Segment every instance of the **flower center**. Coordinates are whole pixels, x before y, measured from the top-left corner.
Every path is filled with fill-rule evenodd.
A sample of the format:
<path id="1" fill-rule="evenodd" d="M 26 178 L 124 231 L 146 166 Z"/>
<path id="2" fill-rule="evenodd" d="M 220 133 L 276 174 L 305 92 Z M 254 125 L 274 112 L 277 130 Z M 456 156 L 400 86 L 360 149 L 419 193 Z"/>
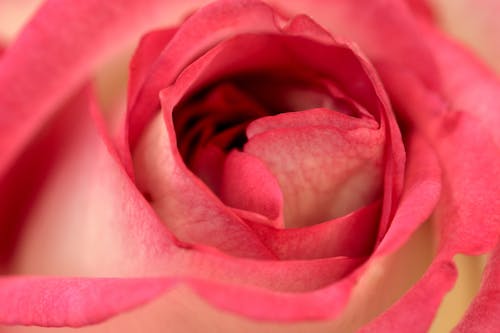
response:
<path id="1" fill-rule="evenodd" d="M 294 113 L 307 112 L 326 114 L 340 114 L 346 119 L 371 119 L 371 115 L 359 105 L 345 95 L 326 79 L 303 72 L 292 73 L 273 72 L 240 75 L 219 81 L 192 95 L 174 109 L 173 118 L 179 152 L 188 168 L 203 181 L 216 194 L 225 202 L 225 172 L 227 172 L 227 158 L 233 151 L 250 153 L 252 144 L 246 149 L 249 137 L 260 123 Z M 331 209 L 312 216 L 310 213 L 299 215 L 300 219 L 306 218 L 312 224 L 344 214 L 354 207 L 341 204 L 333 214 Z M 271 169 L 272 177 L 277 178 L 280 183 L 287 182 L 281 172 L 273 168 L 273 161 L 254 150 L 253 155 L 262 160 L 267 167 Z M 303 173 L 323 171 L 314 169 L 314 165 L 311 170 L 297 161 L 292 160 L 288 162 L 290 168 L 304 168 Z M 308 126 L 310 115 L 306 115 L 303 119 L 297 118 L 291 126 Z M 291 147 L 284 147 L 275 154 L 286 152 Z M 289 222 L 296 219 L 292 217 L 285 217 Z M 314 127 L 326 125 L 319 122 Z M 290 146 L 298 146 L 292 140 Z M 339 165 L 347 162 L 339 160 Z M 304 156 L 306 164 L 308 158 Z M 341 180 L 347 184 L 348 180 Z"/>

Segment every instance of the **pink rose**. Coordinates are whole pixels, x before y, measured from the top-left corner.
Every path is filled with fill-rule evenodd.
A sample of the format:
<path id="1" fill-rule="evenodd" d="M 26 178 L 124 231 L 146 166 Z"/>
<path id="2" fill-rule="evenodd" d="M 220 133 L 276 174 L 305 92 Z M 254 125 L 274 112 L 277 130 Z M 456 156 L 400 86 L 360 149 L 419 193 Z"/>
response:
<path id="1" fill-rule="evenodd" d="M 454 256 L 491 253 L 478 295 L 455 328 L 454 332 L 494 332 L 500 326 L 499 311 L 500 153 L 500 85 L 497 77 L 472 55 L 437 29 L 435 13 L 421 1 L 372 0 L 294 1 L 219 0 L 191 13 L 201 2 L 146 0 L 82 1 L 54 0 L 45 2 L 0 57 L 0 270 L 0 314 L 1 332 L 31 332 L 59 326 L 76 327 L 93 332 L 428 332 L 443 299 L 458 279 Z M 127 93 L 120 92 L 118 103 L 105 103 L 94 74 L 142 34 L 130 63 Z M 184 15 L 185 22 L 168 28 L 164 26 Z"/>

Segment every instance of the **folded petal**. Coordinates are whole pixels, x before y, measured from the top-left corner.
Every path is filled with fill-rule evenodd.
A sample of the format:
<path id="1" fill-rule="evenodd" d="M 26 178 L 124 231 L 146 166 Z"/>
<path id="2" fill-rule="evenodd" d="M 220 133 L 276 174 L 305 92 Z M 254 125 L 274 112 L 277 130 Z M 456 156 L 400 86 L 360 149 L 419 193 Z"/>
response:
<path id="1" fill-rule="evenodd" d="M 146 253 L 166 252 L 172 244 L 172 239 L 160 223 L 143 197 L 110 154 L 102 141 L 90 116 L 90 100 L 88 91 L 84 91 L 71 100 L 59 111 L 58 116 L 18 162 L 13 170 L 15 178 L 6 178 L 11 184 L 6 189 L 5 209 L 1 211 L 2 226 L 7 232 L 2 231 L 12 247 L 7 273 L 76 275 L 99 276 L 121 276 L 144 269 Z M 133 245 L 147 244 L 152 247 L 140 250 Z M 14 172 L 26 172 L 30 177 L 24 177 Z M 136 254 L 125 259 L 128 250 Z M 152 237 L 146 235 L 153 230 Z M 25 183 L 18 180 L 24 179 Z"/>

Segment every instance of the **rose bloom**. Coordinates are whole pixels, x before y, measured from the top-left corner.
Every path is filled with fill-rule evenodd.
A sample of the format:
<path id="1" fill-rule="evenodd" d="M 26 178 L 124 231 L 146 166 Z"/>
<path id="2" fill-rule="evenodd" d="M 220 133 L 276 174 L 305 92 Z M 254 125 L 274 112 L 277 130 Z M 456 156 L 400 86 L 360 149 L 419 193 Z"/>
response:
<path id="1" fill-rule="evenodd" d="M 497 332 L 500 326 L 500 201 L 500 84 L 493 68 L 498 68 L 498 27 L 493 18 L 500 8 L 495 1 L 303 0 L 291 1 L 223 0 L 215 2 L 150 0 L 77 1 L 49 0 L 40 5 L 14 38 L 12 33 L 37 2 L 21 1 L 1 4 L 4 35 L 0 61 L 0 332 L 73 331 L 74 326 L 85 332 L 472 332 Z M 490 66 L 449 36 L 453 35 L 469 43 Z"/>

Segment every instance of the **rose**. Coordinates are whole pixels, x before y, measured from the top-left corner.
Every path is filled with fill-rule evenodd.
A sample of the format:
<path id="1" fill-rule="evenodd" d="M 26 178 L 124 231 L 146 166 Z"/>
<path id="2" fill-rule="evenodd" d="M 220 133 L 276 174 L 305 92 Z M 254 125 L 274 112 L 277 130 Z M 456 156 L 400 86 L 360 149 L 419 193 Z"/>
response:
<path id="1" fill-rule="evenodd" d="M 32 323 L 40 325 L 82 325 L 96 322 L 155 297 L 180 281 L 217 307 L 206 306 L 185 289 L 166 294 L 164 303 L 156 303 L 169 317 L 163 325 L 187 325 L 179 320 L 187 311 L 174 311 L 180 300 L 207 321 L 228 329 L 238 320 L 237 330 L 272 327 L 287 330 L 352 330 L 372 321 L 364 330 L 385 331 L 426 331 L 444 293 L 450 288 L 455 276 L 451 257 L 457 253 L 480 253 L 490 250 L 496 243 L 498 232 L 498 208 L 487 202 L 497 195 L 498 157 L 493 127 L 498 116 L 492 112 L 498 83 L 458 48 L 443 39 L 428 24 L 414 19 L 401 4 L 363 4 L 368 16 L 353 26 L 350 19 L 359 5 L 352 2 L 336 2 L 328 12 L 294 2 L 333 32 L 358 42 L 370 61 L 344 43 L 334 41 L 310 19 L 297 18 L 284 33 L 269 22 L 280 16 L 261 4 L 248 4 L 240 14 L 231 2 L 216 4 L 191 17 L 177 32 L 177 50 L 167 31 L 146 36 L 134 59 L 129 94 L 129 143 L 121 146 L 123 135 L 107 142 L 112 159 L 83 110 L 88 109 L 86 90 L 76 95 L 13 166 L 12 156 L 43 119 L 43 114 L 58 102 L 96 60 L 77 56 L 90 56 L 89 50 L 66 48 L 75 36 L 69 33 L 64 40 L 48 38 L 59 49 L 47 49 L 46 59 L 20 58 L 23 49 L 47 41 L 46 18 L 98 12 L 95 21 L 67 28 L 89 40 L 88 31 L 100 31 L 100 23 L 138 24 L 137 20 L 120 20 L 120 2 L 96 11 L 95 7 L 68 8 L 55 2 L 47 4 L 11 49 L 2 62 L 2 83 L 15 74 L 19 84 L 2 97 L 2 107 L 24 114 L 29 102 L 37 101 L 35 111 L 21 121 L 10 114 L 2 124 L 3 163 L 10 169 L 2 188 L 10 200 L 2 221 L 37 221 L 26 225 L 14 253 L 5 241 L 3 261 L 10 261 L 9 273 L 22 273 L 134 277 L 123 279 L 67 278 L 3 278 L 1 317 L 5 323 Z M 297 56 L 302 45 L 357 66 L 350 67 L 346 79 L 332 67 L 335 85 L 332 91 L 335 107 L 364 119 L 358 105 L 343 109 L 338 103 L 349 101 L 339 93 L 345 89 L 363 107 L 370 90 L 376 92 L 385 136 L 383 142 L 368 140 L 390 152 L 384 161 L 385 176 L 395 182 L 384 187 L 384 202 L 397 202 L 389 227 L 368 260 L 344 278 L 337 274 L 351 270 L 357 261 L 328 259 L 332 250 L 315 237 L 327 236 L 328 222 L 297 232 L 303 240 L 309 231 L 315 238 L 297 251 L 279 247 L 280 255 L 312 260 L 276 262 L 229 257 L 214 251 L 213 247 L 237 256 L 265 256 L 264 249 L 252 234 L 221 219 L 216 199 L 198 200 L 206 192 L 193 193 L 192 177 L 179 177 L 179 167 L 175 178 L 162 177 L 176 164 L 155 159 L 154 149 L 170 142 L 168 138 L 144 145 L 151 136 L 174 133 L 155 129 L 162 121 L 140 118 L 156 110 L 147 103 L 163 87 L 162 104 L 166 113 L 184 93 L 182 89 L 201 82 L 190 77 L 209 55 L 224 55 L 219 46 L 232 40 L 228 35 L 242 34 L 243 46 L 250 41 L 244 33 L 273 27 L 272 42 L 287 44 Z M 419 241 L 430 227 L 436 230 L 438 249 L 424 276 L 405 294 L 415 280 L 392 275 L 406 265 L 413 241 L 406 240 L 432 211 L 431 226 L 421 228 L 412 239 Z M 486 307 L 497 305 L 494 298 L 496 259 L 493 255 L 480 296 L 461 325 L 466 328 L 474 325 L 483 332 L 495 327 L 495 318 L 479 318 Z M 253 198 L 261 218 L 272 224 L 280 221 L 275 208 L 258 204 L 263 194 L 270 203 L 276 190 L 268 174 L 254 162 L 252 169 L 268 187 Z M 399 27 L 393 46 L 377 43 L 388 32 L 376 24 L 373 12 L 384 9 L 388 11 L 388 27 Z M 174 223 L 187 221 L 198 214 L 216 224 L 216 232 Z M 398 194 L 397 177 L 402 155 L 398 142 L 404 143 L 408 156 L 401 198 Z M 168 54 L 152 68 L 148 67 L 165 45 L 184 55 L 190 51 L 195 59 L 183 64 L 178 53 Z M 331 318 L 323 323 L 265 324 L 251 320 L 260 319 L 287 321 Z M 312 83 L 300 92 L 308 92 L 308 105 L 325 98 Z M 91 38 L 99 53 L 106 51 L 107 30 Z M 220 93 L 240 96 L 222 85 L 200 101 L 207 104 Z M 257 215 L 242 217 L 262 235 L 270 237 L 270 229 L 251 222 Z M 300 117 L 299 128 L 324 117 L 323 112 Z M 179 106 L 176 112 L 201 112 L 195 101 Z M 188 187 L 191 191 L 172 193 L 161 203 L 162 191 L 170 191 L 166 183 L 179 189 Z M 174 240 L 154 216 L 151 206 L 181 241 Z M 303 54 L 301 65 L 327 67 L 321 58 L 313 62 Z M 39 198 L 30 208 L 28 219 L 16 214 L 25 213 L 30 195 Z M 152 308 L 139 315 L 161 325 Z M 186 205 L 185 194 L 196 203 L 205 205 L 203 212 Z M 234 206 L 240 203 L 233 189 L 224 200 Z M 177 66 L 187 71 L 167 80 L 164 77 Z M 396 124 L 385 96 L 386 91 L 400 120 Z M 106 123 L 93 111 L 102 134 L 106 139 Z M 353 77 L 364 83 L 368 91 L 356 92 Z M 251 319 L 226 315 L 214 309 L 232 310 Z M 53 66 L 72 61 L 84 65 L 61 69 Z M 407 41 L 419 33 L 427 36 L 421 44 Z M 44 78 L 46 85 L 33 85 L 33 73 Z M 478 90 L 470 90 L 461 79 L 468 77 Z M 21 188 L 41 189 L 39 193 L 12 192 Z M 450 59 L 462 70 L 457 73 L 448 69 Z M 222 25 L 230 19 L 229 30 L 216 30 L 214 26 Z M 490 98 L 478 105 L 477 91 Z M 349 168 L 336 177 L 358 175 Z M 137 189 L 154 193 L 142 193 L 154 203 L 149 206 Z M 379 162 L 377 152 L 364 160 Z M 315 83 L 319 79 L 300 78 L 300 82 Z M 277 246 L 272 237 L 265 239 L 266 245 Z M 16 240 L 13 232 L 4 238 L 11 243 Z M 153 73 L 162 73 L 158 88 Z M 42 77 L 49 70 L 58 80 Z M 278 82 L 290 96 L 292 88 Z M 403 142 L 398 137 L 399 127 L 404 129 Z M 415 304 L 423 306 L 415 319 Z M 368 164 L 368 171 L 376 170 L 377 163 Z M 247 186 L 244 177 L 235 189 Z M 347 250 L 356 250 L 351 237 Z M 378 227 L 386 220 L 383 216 L 375 221 Z M 422 269 L 408 275 L 418 279 Z M 350 204 L 354 196 L 346 195 L 344 201 Z M 133 184 L 125 172 L 136 175 Z M 379 287 L 387 291 L 381 301 Z M 394 252 L 406 242 L 406 250 Z M 30 62 L 44 65 L 28 68 Z M 176 127 L 182 129 L 182 115 Z M 34 179 L 26 179 L 27 169 Z M 140 279 L 136 276 L 160 276 Z M 294 230 L 280 233 L 294 235 Z M 303 205 L 304 196 L 296 204 Z"/>
<path id="2" fill-rule="evenodd" d="M 34 290 L 33 288 L 32 290 Z M 403 313 L 404 313 L 404 312 L 403 311 Z"/>

